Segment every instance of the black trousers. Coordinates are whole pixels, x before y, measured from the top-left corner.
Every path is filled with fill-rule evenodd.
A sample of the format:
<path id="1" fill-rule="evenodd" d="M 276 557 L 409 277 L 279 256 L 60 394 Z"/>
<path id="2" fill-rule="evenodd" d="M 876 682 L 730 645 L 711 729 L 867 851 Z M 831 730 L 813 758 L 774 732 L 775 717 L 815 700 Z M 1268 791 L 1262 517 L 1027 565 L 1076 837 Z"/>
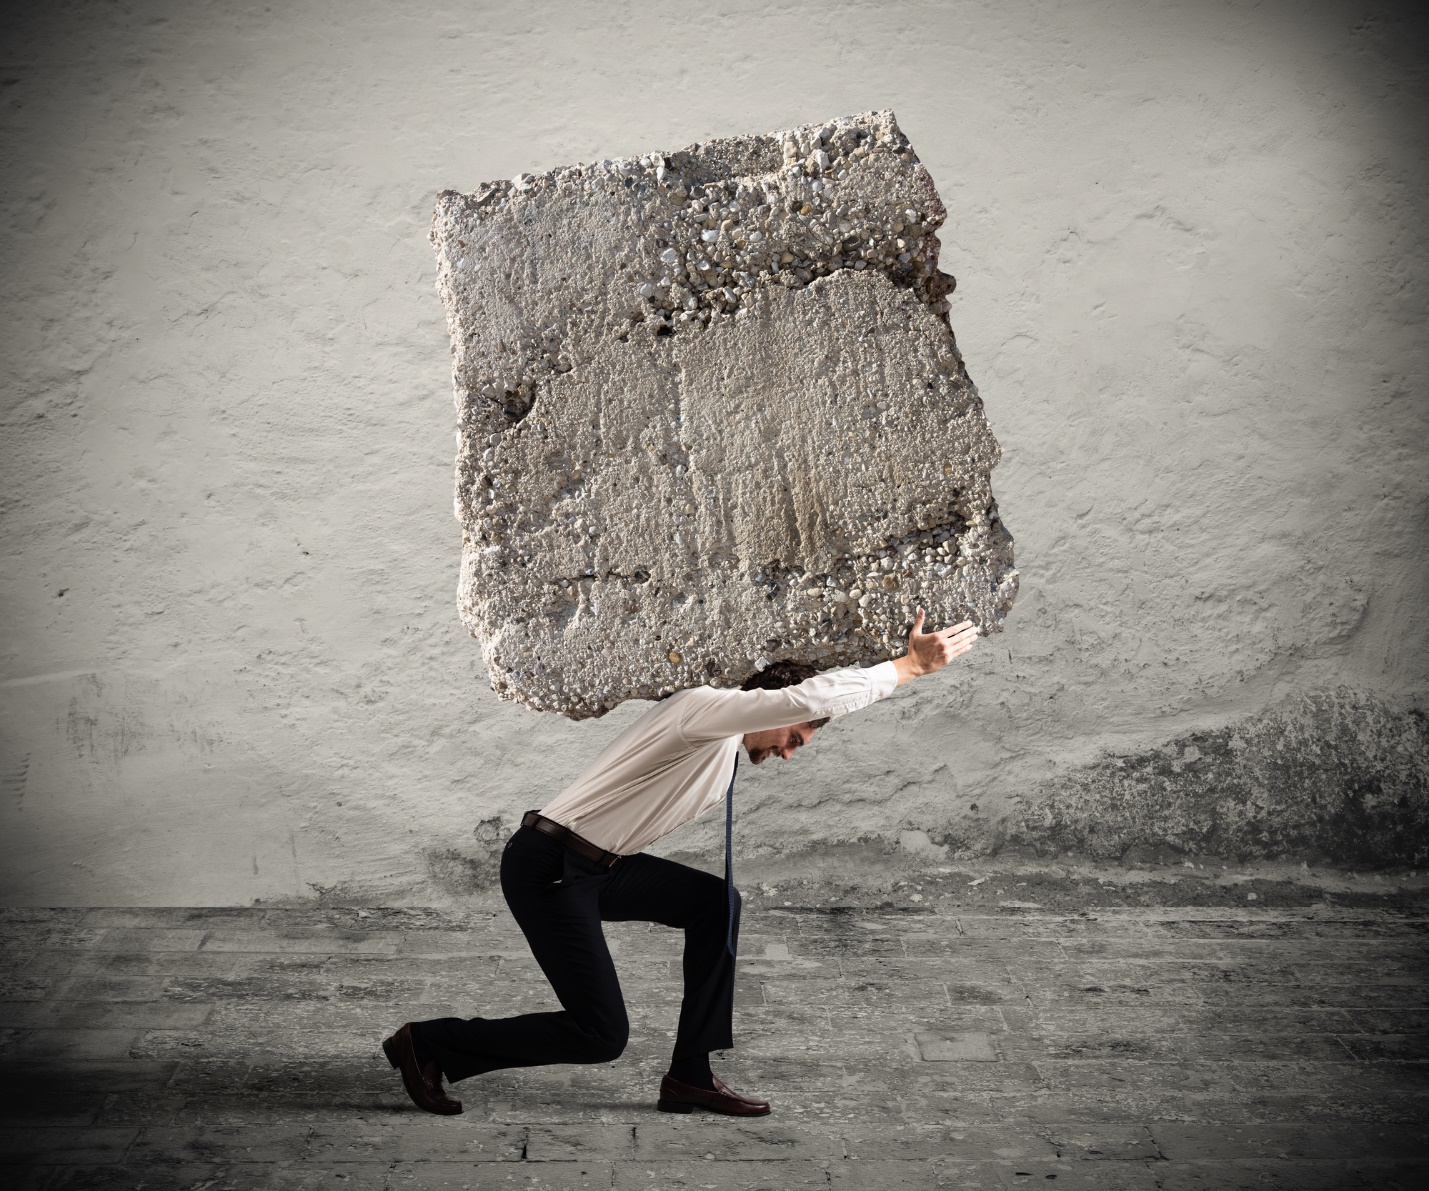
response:
<path id="1" fill-rule="evenodd" d="M 435 1058 L 448 1082 L 500 1068 L 611 1061 L 622 1053 L 628 1039 L 629 1025 L 617 976 L 600 924 L 604 921 L 650 921 L 685 930 L 684 989 L 674 1054 L 684 1056 L 731 1048 L 735 965 L 726 946 L 727 897 L 724 879 L 665 859 L 639 854 L 623 857 L 608 870 L 532 828 L 521 827 L 505 845 L 500 870 L 502 893 L 563 1009 L 496 1019 L 441 1018 L 414 1024 L 413 1033 L 420 1054 Z M 740 901 L 735 895 L 735 927 L 738 931 Z"/>

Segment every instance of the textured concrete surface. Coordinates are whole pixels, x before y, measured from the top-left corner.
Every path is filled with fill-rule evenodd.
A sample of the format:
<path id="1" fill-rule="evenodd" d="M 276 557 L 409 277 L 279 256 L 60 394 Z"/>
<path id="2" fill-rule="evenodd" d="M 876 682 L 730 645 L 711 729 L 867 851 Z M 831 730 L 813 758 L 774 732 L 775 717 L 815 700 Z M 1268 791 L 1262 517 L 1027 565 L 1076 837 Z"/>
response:
<path id="1" fill-rule="evenodd" d="M 761 1121 L 659 1115 L 652 1100 L 678 1013 L 678 935 L 632 923 L 608 928 L 634 1028 L 629 1050 L 612 1064 L 493 1073 L 458 1085 L 466 1113 L 440 1120 L 411 1107 L 377 1045 L 400 1020 L 443 1012 L 505 1014 L 546 1007 L 552 1000 L 505 910 L 478 902 L 461 911 L 302 909 L 5 911 L 4 983 L 0 1001 L 0 1159 L 14 1188 L 706 1188 L 852 1188 L 874 1191 L 1041 1186 L 1111 1189 L 1411 1189 L 1429 1180 L 1426 886 L 1252 870 L 1231 874 L 1147 868 L 1136 881 L 1114 871 L 951 867 L 869 897 L 798 879 L 750 894 L 737 983 L 736 1049 L 715 1064 L 735 1085 L 768 1095 L 776 1111 Z"/>
<path id="2" fill-rule="evenodd" d="M 935 626 L 971 621 L 987 634 L 999 630 L 1017 592 L 1011 537 L 1000 520 L 989 477 L 1000 455 L 946 319 L 953 278 L 939 271 L 937 230 L 947 215 L 931 178 L 889 111 L 571 167 L 438 195 L 431 236 L 450 336 L 459 423 L 455 508 L 464 530 L 459 605 L 501 697 L 579 718 L 603 714 L 626 699 L 653 699 L 696 684 L 736 686 L 771 662 L 788 659 L 829 666 L 879 663 L 898 650 L 918 605 Z"/>
<path id="3" fill-rule="evenodd" d="M 984 852 L 1004 846 L 1306 848 L 1363 838 L 1313 825 L 1356 821 L 1356 790 L 1397 781 L 1402 736 L 1324 728 L 1326 699 L 1350 722 L 1408 725 L 1426 690 L 1426 570 L 1425 43 L 1414 5 L 1336 0 L 1199 3 L 1123 0 L 706 4 L 378 3 L 371 1 L 5 5 L 0 78 L 0 246 L 6 273 L 0 318 L 0 901 L 45 905 L 224 904 L 319 895 L 386 905 L 453 898 L 487 878 L 487 841 L 568 782 L 640 706 L 578 724 L 493 699 L 482 657 L 454 611 L 460 529 L 451 516 L 454 421 L 447 339 L 427 234 L 438 189 L 879 109 L 893 109 L 946 205 L 939 264 L 958 278 L 949 317 L 1004 454 L 994 477 L 1023 578 L 1015 615 L 950 673 L 828 728 L 794 763 L 741 775 L 741 836 L 786 851 L 812 841 Z M 1271 764 L 1225 793 L 1233 759 L 1171 765 L 1169 747 L 1250 736 L 1275 722 L 1287 749 L 1334 739 L 1345 783 L 1306 786 Z M 716 856 L 718 825 L 694 823 L 668 846 Z M 1372 837 L 1408 835 L 1417 819 L 1390 803 Z"/>
<path id="4" fill-rule="evenodd" d="M 1230 858 L 1264 856 L 1376 866 L 1417 866 L 1429 858 L 1429 718 L 1419 708 L 1399 709 L 1368 696 L 1341 689 L 1307 694 L 1222 729 L 1186 734 L 1149 753 L 1106 756 L 1041 786 L 1019 800 L 1027 820 L 1008 837 L 1046 851 L 1057 847 L 1102 858 L 1198 854 Z"/>

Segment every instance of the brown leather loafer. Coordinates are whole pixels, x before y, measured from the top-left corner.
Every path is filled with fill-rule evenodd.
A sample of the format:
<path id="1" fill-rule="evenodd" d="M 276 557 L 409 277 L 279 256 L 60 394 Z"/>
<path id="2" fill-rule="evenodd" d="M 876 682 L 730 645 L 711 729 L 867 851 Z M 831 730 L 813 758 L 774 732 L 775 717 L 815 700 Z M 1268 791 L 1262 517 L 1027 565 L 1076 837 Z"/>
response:
<path id="1" fill-rule="evenodd" d="M 419 1066 L 411 1033 L 410 1021 L 382 1043 L 382 1047 L 392 1067 L 399 1070 L 405 1087 L 413 1102 L 426 1111 L 441 1115 L 453 1115 L 463 1113 L 462 1103 L 448 1097 L 442 1087 L 442 1075 L 436 1060 L 430 1060 L 423 1066 Z"/>
<path id="2" fill-rule="evenodd" d="M 692 1086 L 674 1079 L 667 1074 L 662 1078 L 657 1106 L 660 1111 L 676 1113 L 690 1113 L 696 1107 L 728 1115 L 745 1116 L 761 1116 L 771 1113 L 770 1103 L 744 1096 L 732 1090 L 715 1075 L 715 1091 Z"/>

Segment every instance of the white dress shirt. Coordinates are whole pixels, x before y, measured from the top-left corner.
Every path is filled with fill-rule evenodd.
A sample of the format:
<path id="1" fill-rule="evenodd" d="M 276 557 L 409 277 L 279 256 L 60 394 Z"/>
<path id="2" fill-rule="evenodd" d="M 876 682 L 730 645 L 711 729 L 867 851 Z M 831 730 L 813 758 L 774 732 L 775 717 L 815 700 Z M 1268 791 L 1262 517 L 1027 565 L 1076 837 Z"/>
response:
<path id="1" fill-rule="evenodd" d="M 719 802 L 728 788 L 742 735 L 837 716 L 858 710 L 891 693 L 897 685 L 897 672 L 891 661 L 865 669 L 855 667 L 827 671 L 798 684 L 775 690 L 739 691 L 706 686 L 683 690 L 663 700 L 614 739 L 580 777 L 539 812 L 607 851 L 623 855 L 636 853 Z"/>

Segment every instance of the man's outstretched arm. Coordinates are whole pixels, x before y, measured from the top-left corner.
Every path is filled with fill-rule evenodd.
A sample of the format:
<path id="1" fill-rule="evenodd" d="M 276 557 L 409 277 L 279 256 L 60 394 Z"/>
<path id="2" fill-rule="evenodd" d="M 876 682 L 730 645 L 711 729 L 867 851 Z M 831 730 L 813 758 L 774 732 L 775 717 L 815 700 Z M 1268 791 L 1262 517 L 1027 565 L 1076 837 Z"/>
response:
<path id="1" fill-rule="evenodd" d="M 977 637 L 977 628 L 968 620 L 949 628 L 925 633 L 921 630 L 926 616 L 921 606 L 917 611 L 909 636 L 907 654 L 893 660 L 899 686 L 915 678 L 935 672 L 972 647 Z"/>
<path id="2" fill-rule="evenodd" d="M 868 705 L 914 677 L 932 673 L 971 647 L 978 634 L 970 622 L 930 633 L 921 632 L 925 613 L 920 607 L 909 637 L 907 655 L 866 669 L 852 667 L 826 671 L 794 686 L 774 690 L 722 691 L 715 702 L 701 702 L 680 721 L 680 730 L 688 741 L 738 735 L 840 715 Z"/>

